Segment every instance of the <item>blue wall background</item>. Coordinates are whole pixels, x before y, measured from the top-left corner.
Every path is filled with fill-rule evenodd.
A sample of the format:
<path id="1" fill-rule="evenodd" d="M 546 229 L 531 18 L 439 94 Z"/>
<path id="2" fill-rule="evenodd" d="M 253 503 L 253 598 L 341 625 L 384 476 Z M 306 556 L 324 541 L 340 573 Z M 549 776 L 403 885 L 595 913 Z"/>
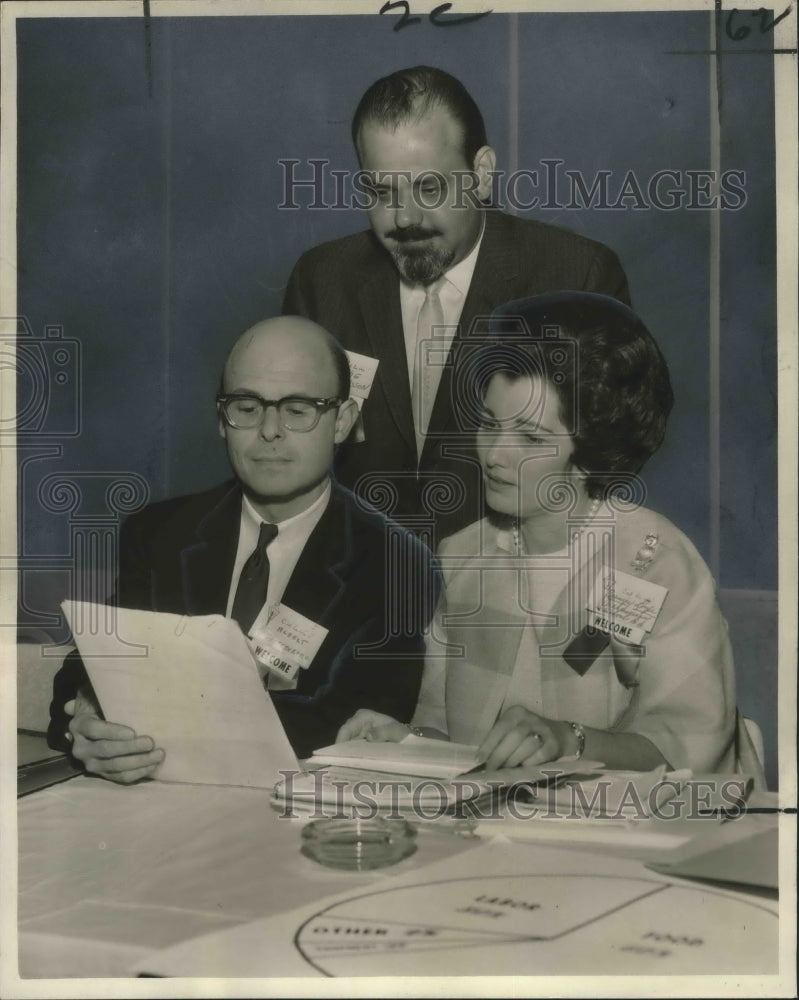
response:
<path id="1" fill-rule="evenodd" d="M 368 225 L 362 211 L 279 210 L 283 195 L 282 158 L 303 161 L 297 172 L 309 177 L 308 159 L 328 157 L 332 169 L 356 169 L 348 120 L 367 84 L 396 68 L 422 62 L 438 65 L 462 79 L 481 107 L 502 169 L 541 169 L 541 159 L 559 159 L 588 178 L 610 169 L 615 192 L 629 169 L 644 183 L 659 170 L 702 170 L 711 167 L 711 58 L 674 52 L 709 48 L 709 13 L 494 14 L 470 25 L 438 29 L 427 20 L 395 33 L 393 16 L 33 19 L 18 21 L 19 309 L 37 340 L 48 325 L 59 325 L 80 365 L 60 387 L 51 378 L 44 428 L 20 439 L 21 620 L 60 630 L 58 604 L 69 587 L 76 520 L 101 517 L 109 478 L 130 473 L 150 499 L 206 488 L 228 475 L 222 444 L 216 434 L 213 401 L 219 370 L 231 340 L 256 320 L 278 312 L 290 268 L 304 248 Z M 615 249 L 628 273 L 634 304 L 659 340 L 671 367 L 677 398 L 666 445 L 645 470 L 650 502 L 684 529 L 710 560 L 713 521 L 720 523 L 719 583 L 725 589 L 768 591 L 776 589 L 776 398 L 775 222 L 772 59 L 755 55 L 724 58 L 721 71 L 721 169 L 744 170 L 748 201 L 740 210 L 721 213 L 720 507 L 714 506 L 710 478 L 709 343 L 711 214 L 702 210 L 535 210 L 529 214 L 601 240 Z M 47 494 L 53 477 L 81 479 L 81 502 Z M 761 694 L 763 720 L 773 717 L 774 687 Z"/>

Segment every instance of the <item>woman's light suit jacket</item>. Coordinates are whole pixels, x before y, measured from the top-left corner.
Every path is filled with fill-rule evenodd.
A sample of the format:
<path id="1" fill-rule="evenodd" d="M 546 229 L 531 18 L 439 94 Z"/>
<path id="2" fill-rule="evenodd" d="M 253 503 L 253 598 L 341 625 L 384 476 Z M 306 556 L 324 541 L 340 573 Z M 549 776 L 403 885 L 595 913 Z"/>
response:
<path id="1" fill-rule="evenodd" d="M 520 702 L 548 718 L 581 722 L 595 728 L 637 733 L 652 741 L 672 767 L 717 772 L 760 771 L 750 740 L 736 714 L 734 669 L 727 629 L 716 602 L 715 585 L 706 565 L 688 538 L 665 518 L 648 509 L 613 500 L 603 504 L 588 525 L 571 533 L 568 552 L 534 562 L 515 552 L 512 534 L 483 519 L 445 540 L 438 551 L 447 585 L 428 647 L 424 677 L 414 724 L 442 729 L 455 741 L 479 745 L 503 710 Z M 570 667 L 562 655 L 588 621 L 588 595 L 603 564 L 668 589 L 659 614 L 640 646 L 614 639 L 587 669 Z M 535 598 L 542 572 L 551 574 L 544 588 L 551 600 Z"/>

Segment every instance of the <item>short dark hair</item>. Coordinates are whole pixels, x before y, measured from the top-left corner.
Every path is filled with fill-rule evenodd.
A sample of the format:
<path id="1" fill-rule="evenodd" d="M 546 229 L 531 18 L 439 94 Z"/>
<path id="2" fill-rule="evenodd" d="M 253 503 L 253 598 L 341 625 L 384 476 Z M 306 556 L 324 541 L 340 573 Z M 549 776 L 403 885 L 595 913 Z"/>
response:
<path id="1" fill-rule="evenodd" d="M 360 156 L 359 137 L 362 126 L 368 120 L 385 127 L 395 128 L 402 124 L 420 120 L 437 105 L 447 109 L 463 131 L 463 150 L 468 166 L 472 167 L 477 151 L 488 143 L 482 115 L 474 100 L 460 81 L 442 70 L 427 66 L 417 66 L 397 71 L 379 79 L 368 88 L 357 106 L 352 123 L 352 139 Z"/>
<path id="2" fill-rule="evenodd" d="M 573 435 L 572 463 L 584 473 L 586 489 L 591 498 L 604 498 L 619 485 L 619 473 L 636 474 L 661 445 L 674 397 L 666 361 L 648 329 L 631 309 L 609 296 L 583 292 L 557 292 L 509 302 L 491 314 L 490 334 L 498 345 L 483 347 L 475 368 L 477 382 L 475 390 L 481 397 L 490 378 L 499 372 L 512 380 L 531 376 L 543 377 L 558 395 L 561 420 Z"/>

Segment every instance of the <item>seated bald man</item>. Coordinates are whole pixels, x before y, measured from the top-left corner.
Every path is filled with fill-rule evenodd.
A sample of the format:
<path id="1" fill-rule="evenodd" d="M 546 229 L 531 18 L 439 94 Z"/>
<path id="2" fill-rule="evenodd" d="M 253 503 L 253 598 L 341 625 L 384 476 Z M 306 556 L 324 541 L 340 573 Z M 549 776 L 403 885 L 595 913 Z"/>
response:
<path id="1" fill-rule="evenodd" d="M 402 720 L 410 720 L 417 699 L 424 654 L 423 635 L 439 594 L 438 570 L 428 548 L 339 485 L 330 476 L 335 449 L 347 437 L 357 417 L 357 406 L 349 397 L 349 364 L 340 344 L 319 325 L 300 317 L 280 317 L 259 323 L 240 337 L 227 358 L 217 403 L 218 423 L 235 479 L 206 492 L 155 503 L 130 517 L 121 529 L 119 573 L 114 601 L 122 607 L 192 615 L 223 614 L 236 619 L 246 634 L 259 613 L 280 604 L 328 630 L 309 667 L 288 678 L 265 668 L 264 681 L 298 757 L 334 741 L 339 726 L 363 704 Z M 87 771 L 125 784 L 152 776 L 165 756 L 156 733 L 136 734 L 120 720 L 103 720 L 79 658 L 73 654 L 55 678 L 49 737 L 52 746 L 70 751 Z"/>

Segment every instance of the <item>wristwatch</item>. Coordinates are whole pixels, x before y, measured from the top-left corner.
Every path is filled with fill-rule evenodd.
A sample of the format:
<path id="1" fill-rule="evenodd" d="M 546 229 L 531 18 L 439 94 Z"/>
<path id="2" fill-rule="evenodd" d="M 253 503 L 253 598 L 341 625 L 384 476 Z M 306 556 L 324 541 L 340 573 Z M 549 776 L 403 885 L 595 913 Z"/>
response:
<path id="1" fill-rule="evenodd" d="M 584 727 L 580 723 L 570 722 L 569 724 L 577 740 L 577 749 L 574 755 L 579 760 L 583 755 L 585 747 L 585 739 L 586 739 Z"/>

